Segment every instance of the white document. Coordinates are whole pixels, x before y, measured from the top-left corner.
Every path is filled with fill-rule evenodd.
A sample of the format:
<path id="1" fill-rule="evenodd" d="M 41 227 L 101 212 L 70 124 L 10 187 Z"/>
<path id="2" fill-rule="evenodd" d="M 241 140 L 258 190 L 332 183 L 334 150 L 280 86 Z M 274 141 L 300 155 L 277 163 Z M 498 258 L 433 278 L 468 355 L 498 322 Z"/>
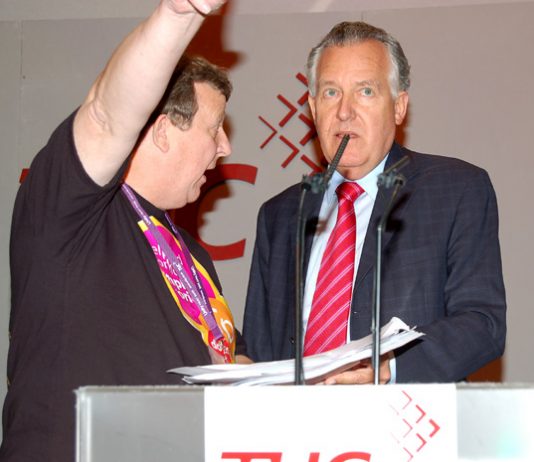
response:
<path id="1" fill-rule="evenodd" d="M 169 370 L 168 372 L 182 374 L 186 382 L 192 384 L 208 384 L 257 385 L 288 384 L 294 382 L 294 371 L 295 363 L 294 359 L 280 361 L 264 362 L 249 364 L 233 364 L 211 365 L 192 367 L 182 367 Z M 303 361 L 304 376 L 307 383 L 314 383 L 335 372 L 340 372 L 354 366 L 360 361 L 372 357 L 372 334 L 361 339 L 356 340 L 332 350 L 322 353 L 305 357 Z M 402 346 L 424 335 L 409 327 L 398 318 L 394 317 L 381 329 L 381 355 Z"/>

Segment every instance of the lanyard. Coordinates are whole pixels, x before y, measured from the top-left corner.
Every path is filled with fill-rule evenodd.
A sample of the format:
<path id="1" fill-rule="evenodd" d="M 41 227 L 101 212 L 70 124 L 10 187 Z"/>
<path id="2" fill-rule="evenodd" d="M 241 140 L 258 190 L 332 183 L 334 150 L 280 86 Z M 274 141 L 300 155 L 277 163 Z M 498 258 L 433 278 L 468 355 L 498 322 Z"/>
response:
<path id="1" fill-rule="evenodd" d="M 224 344 L 227 343 L 217 323 L 210 304 L 205 290 L 201 282 L 197 271 L 193 261 L 192 256 L 176 227 L 166 212 L 165 213 L 166 219 L 169 224 L 181 247 L 188 267 L 194 279 L 194 282 L 187 272 L 181 259 L 172 250 L 167 242 L 163 237 L 157 227 L 152 221 L 135 196 L 132 190 L 127 184 L 123 183 L 121 187 L 122 191 L 138 215 L 149 229 L 152 235 L 164 253 L 164 257 L 168 260 L 176 275 L 180 280 L 184 286 L 188 294 L 200 311 L 207 325 L 216 342 L 211 346 L 217 351 L 223 354 L 225 349 Z"/>

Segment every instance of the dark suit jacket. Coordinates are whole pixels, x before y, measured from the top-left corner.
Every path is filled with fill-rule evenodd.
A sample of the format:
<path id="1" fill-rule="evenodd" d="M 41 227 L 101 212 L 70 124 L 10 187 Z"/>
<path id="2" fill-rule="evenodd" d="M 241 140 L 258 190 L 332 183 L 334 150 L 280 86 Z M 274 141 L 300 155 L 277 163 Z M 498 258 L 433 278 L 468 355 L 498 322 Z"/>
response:
<path id="1" fill-rule="evenodd" d="M 498 236 L 498 218 L 495 194 L 486 171 L 460 160 L 412 152 L 395 144 L 390 152 L 386 168 L 408 154 L 410 162 L 402 171 L 407 181 L 394 204 L 383 238 L 382 288 L 381 301 L 382 323 L 395 316 L 426 334 L 423 338 L 395 352 L 397 364 L 397 382 L 457 382 L 503 353 L 506 329 L 506 308 Z M 287 359 L 294 356 L 295 256 L 295 235 L 300 185 L 294 185 L 265 203 L 260 209 L 244 319 L 244 333 L 249 355 L 256 361 Z M 370 333 L 373 279 L 376 254 L 376 227 L 391 192 L 379 190 L 370 221 L 355 282 L 351 310 L 350 339 L 360 338 Z M 309 218 L 306 234 L 304 261 L 307 265 L 322 197 L 308 193 L 304 211 Z"/>

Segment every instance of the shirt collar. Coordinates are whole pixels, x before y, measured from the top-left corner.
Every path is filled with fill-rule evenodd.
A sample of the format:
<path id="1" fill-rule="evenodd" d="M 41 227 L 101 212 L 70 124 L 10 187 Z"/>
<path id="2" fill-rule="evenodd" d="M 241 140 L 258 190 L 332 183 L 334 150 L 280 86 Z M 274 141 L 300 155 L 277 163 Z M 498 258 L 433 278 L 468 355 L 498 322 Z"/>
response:
<path id="1" fill-rule="evenodd" d="M 372 199 L 374 202 L 378 191 L 377 181 L 379 175 L 383 172 L 389 153 L 388 153 L 380 163 L 370 172 L 364 177 L 356 181 Z M 334 201 L 337 201 L 337 197 L 335 192 L 337 188 L 342 182 L 351 181 L 346 179 L 336 170 L 331 178 L 331 180 L 325 193 L 326 199 L 329 205 Z"/>

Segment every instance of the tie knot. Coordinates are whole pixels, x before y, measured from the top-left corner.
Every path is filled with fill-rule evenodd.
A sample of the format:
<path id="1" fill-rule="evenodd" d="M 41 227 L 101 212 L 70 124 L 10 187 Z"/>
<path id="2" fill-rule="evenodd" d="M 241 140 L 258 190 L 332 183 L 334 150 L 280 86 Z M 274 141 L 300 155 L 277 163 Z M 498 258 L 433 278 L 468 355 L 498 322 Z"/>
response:
<path id="1" fill-rule="evenodd" d="M 352 203 L 364 192 L 363 188 L 354 182 L 342 182 L 336 189 L 336 193 L 339 200 L 344 199 Z"/>

